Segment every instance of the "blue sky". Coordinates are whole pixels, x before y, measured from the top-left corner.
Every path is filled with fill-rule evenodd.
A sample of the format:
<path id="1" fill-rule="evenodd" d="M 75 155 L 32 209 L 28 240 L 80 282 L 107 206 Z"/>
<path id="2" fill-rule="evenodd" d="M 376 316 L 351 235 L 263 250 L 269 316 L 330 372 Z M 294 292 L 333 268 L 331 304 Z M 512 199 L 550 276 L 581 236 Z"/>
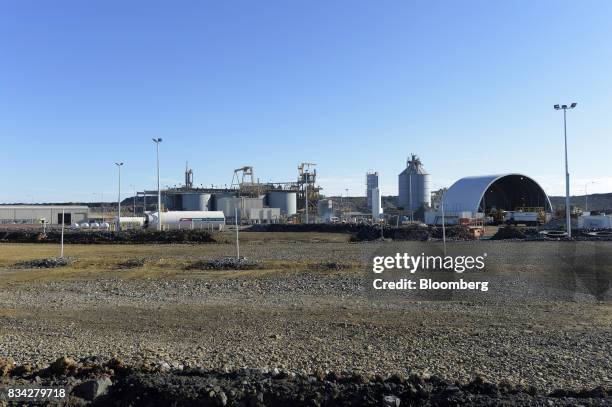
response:
<path id="1" fill-rule="evenodd" d="M 588 192 L 612 192 L 612 1 L 229 1 L 7 1 L 0 1 L 0 138 L 2 149 L 0 202 L 85 201 L 116 196 L 116 161 L 123 160 L 123 189 L 155 187 L 155 147 L 150 138 L 161 136 L 162 184 L 181 183 L 186 160 L 194 170 L 196 184 L 230 184 L 234 168 L 252 165 L 259 180 L 287 181 L 296 179 L 298 162 L 317 162 L 320 181 L 326 194 L 339 194 L 349 187 L 349 195 L 364 195 L 365 171 L 378 170 L 384 194 L 397 194 L 397 177 L 410 153 L 419 154 L 436 187 L 448 186 L 461 176 L 519 171 L 537 178 L 551 195 L 564 193 L 562 114 L 553 110 L 553 103 L 578 102 L 578 107 L 567 116 L 573 193 L 583 194 L 584 183 L 594 181 Z"/>

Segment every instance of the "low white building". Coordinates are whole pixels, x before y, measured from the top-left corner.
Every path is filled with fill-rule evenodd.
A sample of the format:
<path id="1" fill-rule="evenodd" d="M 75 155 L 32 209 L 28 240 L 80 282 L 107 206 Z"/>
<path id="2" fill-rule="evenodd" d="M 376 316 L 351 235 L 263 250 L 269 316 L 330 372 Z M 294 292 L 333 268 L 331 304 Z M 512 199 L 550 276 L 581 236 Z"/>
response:
<path id="1" fill-rule="evenodd" d="M 0 224 L 39 224 L 43 222 L 50 224 L 62 224 L 62 211 L 64 211 L 64 223 L 68 226 L 72 224 L 87 221 L 89 217 L 89 209 L 87 206 L 67 205 L 0 205 Z"/>
<path id="2" fill-rule="evenodd" d="M 612 215 L 584 215 L 578 217 L 578 229 L 612 229 Z"/>

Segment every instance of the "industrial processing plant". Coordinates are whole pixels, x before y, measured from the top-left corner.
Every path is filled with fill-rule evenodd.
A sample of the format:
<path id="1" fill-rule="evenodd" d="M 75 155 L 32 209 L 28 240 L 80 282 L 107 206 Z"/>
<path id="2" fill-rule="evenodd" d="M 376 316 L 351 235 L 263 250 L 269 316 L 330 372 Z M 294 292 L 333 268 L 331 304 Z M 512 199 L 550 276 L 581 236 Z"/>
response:
<path id="1" fill-rule="evenodd" d="M 185 174 L 185 181 L 183 186 L 165 189 L 161 191 L 162 212 L 205 211 L 216 211 L 222 213 L 225 219 L 261 223 L 293 222 L 298 218 L 315 220 L 317 215 L 317 209 L 321 188 L 316 184 L 317 172 L 314 163 L 301 163 L 298 167 L 298 176 L 296 181 L 290 182 L 259 183 L 255 177 L 253 166 L 245 166 L 234 170 L 232 182 L 229 188 L 215 188 L 195 187 L 193 180 L 194 174 L 192 169 L 186 167 Z M 142 200 L 144 209 L 146 202 L 156 202 L 158 191 L 148 191 L 138 192 L 137 196 Z"/>
<path id="2" fill-rule="evenodd" d="M 483 235 L 485 225 L 512 224 L 534 226 L 546 224 L 553 219 L 555 210 L 546 192 L 533 178 L 523 174 L 479 175 L 460 178 L 448 188 L 432 191 L 432 177 L 417 154 L 411 154 L 406 161 L 406 166 L 398 175 L 397 196 L 383 198 L 379 182 L 380 173 L 368 170 L 365 177 L 365 203 L 362 207 L 353 205 L 354 198 L 348 196 L 328 197 L 321 194 L 322 188 L 317 182 L 316 164 L 308 162 L 298 164 L 296 181 L 259 183 L 252 166 L 244 166 L 234 170 L 231 184 L 223 188 L 195 186 L 193 170 L 186 164 L 182 186 L 136 192 L 129 212 L 123 211 L 120 216 L 118 209 L 94 210 L 85 205 L 0 205 L 0 224 L 40 224 L 59 225 L 63 223 L 79 229 L 117 229 L 125 228 L 166 229 L 179 228 L 220 229 L 228 223 L 241 225 L 279 223 L 357 223 L 399 225 L 411 224 L 442 225 L 464 225 L 477 237 Z M 603 228 L 612 223 L 609 214 L 575 213 L 577 228 L 586 228 L 598 225 Z M 161 212 L 158 207 L 158 197 L 161 204 Z"/>

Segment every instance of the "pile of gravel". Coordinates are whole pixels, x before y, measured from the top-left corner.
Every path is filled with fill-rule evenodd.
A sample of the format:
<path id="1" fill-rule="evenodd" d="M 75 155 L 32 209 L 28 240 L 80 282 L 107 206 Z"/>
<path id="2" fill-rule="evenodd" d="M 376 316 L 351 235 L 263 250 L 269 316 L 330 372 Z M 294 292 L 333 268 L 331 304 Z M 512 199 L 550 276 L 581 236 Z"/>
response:
<path id="1" fill-rule="evenodd" d="M 185 268 L 188 270 L 248 270 L 261 268 L 261 263 L 256 261 L 245 258 L 225 257 L 220 259 L 206 260 L 200 260 L 192 263 Z"/>
<path id="2" fill-rule="evenodd" d="M 379 225 L 356 224 L 268 224 L 266 225 L 253 225 L 247 230 L 255 232 L 309 232 L 332 233 L 344 233 L 351 234 L 351 242 L 380 240 L 381 236 L 381 229 Z M 440 228 L 423 225 L 410 225 L 397 227 L 383 226 L 382 236 L 386 239 L 391 239 L 399 241 L 427 241 L 433 238 L 438 239 L 442 239 L 442 232 Z M 448 226 L 446 230 L 447 239 L 452 240 L 473 240 L 474 238 L 469 232 L 468 228 L 461 226 Z"/>
<path id="3" fill-rule="evenodd" d="M 318 265 L 318 269 L 325 270 L 332 270 L 339 271 L 344 270 L 350 268 L 350 266 L 346 264 L 332 261 L 330 262 L 323 262 L 319 264 Z"/>
<path id="4" fill-rule="evenodd" d="M 54 257 L 48 258 L 38 259 L 16 263 L 13 267 L 16 268 L 52 268 L 63 267 L 71 264 L 77 261 L 73 258 L 67 257 Z"/>
<path id="5" fill-rule="evenodd" d="M 136 229 L 118 232 L 104 231 L 66 230 L 64 234 L 64 242 L 67 244 L 159 244 L 182 243 L 215 243 L 216 241 L 211 232 L 204 230 L 192 229 L 161 231 L 153 231 Z M 49 231 L 46 235 L 36 232 L 19 230 L 7 232 L 0 234 L 0 241 L 12 243 L 59 243 L 61 240 L 61 231 Z"/>
<path id="6" fill-rule="evenodd" d="M 529 228 L 518 228 L 514 226 L 505 226 L 499 228 L 495 235 L 491 236 L 491 240 L 523 239 L 534 238 L 538 236 L 538 232 L 537 229 Z"/>
<path id="7" fill-rule="evenodd" d="M 4 384 L 35 383 L 40 386 L 63 386 L 69 395 L 69 404 L 80 405 L 88 401 L 95 405 L 138 405 L 155 406 L 180 405 L 243 406 L 334 406 L 351 405 L 374 406 L 426 405 L 451 406 L 468 404 L 474 406 L 507 405 L 574 405 L 597 406 L 610 405 L 609 389 L 601 387 L 579 391 L 559 389 L 547 394 L 540 392 L 536 388 L 504 381 L 499 383 L 489 382 L 478 376 L 468 383 L 452 382 L 430 375 L 405 372 L 389 373 L 385 375 L 373 375 L 356 372 L 339 373 L 320 370 L 309 373 L 299 373 L 282 369 L 242 369 L 230 372 L 222 372 L 182 366 L 173 369 L 168 363 L 147 363 L 137 366 L 129 366 L 119 359 L 105 360 L 97 356 L 77 360 L 69 357 L 62 357 L 46 367 L 36 367 L 27 364 L 17 366 L 10 360 L 0 359 L 0 366 L 4 366 L 1 375 Z"/>

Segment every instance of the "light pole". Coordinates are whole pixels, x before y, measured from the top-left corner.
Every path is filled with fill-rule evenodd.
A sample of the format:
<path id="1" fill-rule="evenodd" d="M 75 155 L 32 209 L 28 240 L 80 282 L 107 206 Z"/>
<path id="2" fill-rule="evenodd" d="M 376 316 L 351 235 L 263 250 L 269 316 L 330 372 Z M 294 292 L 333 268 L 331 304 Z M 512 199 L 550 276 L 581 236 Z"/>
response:
<path id="1" fill-rule="evenodd" d="M 345 188 L 346 196 L 346 203 L 341 208 L 341 213 L 343 213 L 347 212 L 345 209 L 345 207 L 349 207 L 350 209 L 349 196 L 349 188 Z M 341 219 L 342 221 L 342 217 L 341 215 Z"/>
<path id="2" fill-rule="evenodd" d="M 446 237 L 445 220 L 444 201 L 444 194 L 441 199 L 441 204 L 440 204 L 442 215 L 442 225 L 443 239 L 443 243 L 444 257 L 446 257 L 447 250 L 446 249 Z"/>
<path id="3" fill-rule="evenodd" d="M 554 110 L 563 110 L 564 128 L 565 159 L 566 191 L 565 209 L 566 213 L 566 230 L 569 238 L 573 237 L 572 236 L 571 224 L 570 203 L 570 194 L 569 175 L 568 164 L 567 141 L 567 136 L 566 115 L 567 109 L 573 109 L 578 105 L 575 102 L 570 104 L 570 106 L 566 105 L 554 105 Z"/>
<path id="4" fill-rule="evenodd" d="M 130 186 L 132 187 L 133 191 L 133 213 L 135 217 L 136 215 L 136 190 L 135 185 L 131 184 Z"/>
<path id="5" fill-rule="evenodd" d="M 160 175 L 159 156 L 159 145 L 162 141 L 162 138 L 152 138 L 153 142 L 156 143 L 157 159 L 157 178 L 158 200 L 158 217 L 157 228 L 160 232 L 162 229 L 161 205 Z"/>
<path id="6" fill-rule="evenodd" d="M 117 216 L 116 231 L 120 231 L 121 229 L 120 223 L 121 207 L 121 167 L 122 167 L 124 163 L 122 162 L 116 162 L 115 165 L 117 166 L 118 170 L 118 207 Z"/>

